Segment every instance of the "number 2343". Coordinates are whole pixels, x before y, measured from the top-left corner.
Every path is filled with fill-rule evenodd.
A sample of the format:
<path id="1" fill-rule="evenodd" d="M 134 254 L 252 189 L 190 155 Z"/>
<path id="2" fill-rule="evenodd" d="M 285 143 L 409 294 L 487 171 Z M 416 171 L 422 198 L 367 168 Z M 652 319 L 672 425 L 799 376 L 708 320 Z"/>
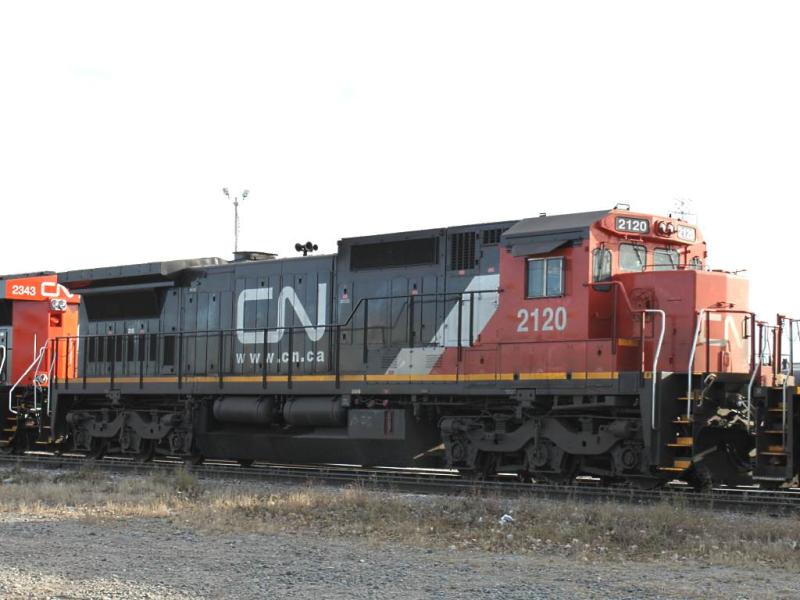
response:
<path id="1" fill-rule="evenodd" d="M 524 333 L 531 331 L 564 331 L 567 325 L 567 312 L 563 305 L 555 308 L 547 307 L 541 310 L 537 308 L 531 311 L 521 308 L 517 313 L 517 317 L 519 321 L 517 328 L 517 332 Z"/>

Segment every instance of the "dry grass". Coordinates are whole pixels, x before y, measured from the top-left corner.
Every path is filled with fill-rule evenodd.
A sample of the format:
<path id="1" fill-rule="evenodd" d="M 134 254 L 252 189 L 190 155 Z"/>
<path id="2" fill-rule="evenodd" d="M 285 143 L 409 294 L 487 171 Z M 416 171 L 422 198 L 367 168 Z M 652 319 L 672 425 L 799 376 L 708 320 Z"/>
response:
<path id="1" fill-rule="evenodd" d="M 339 490 L 317 487 L 267 489 L 251 485 L 237 491 L 215 483 L 200 484 L 192 474 L 181 470 L 158 473 L 148 478 L 115 478 L 90 470 L 54 477 L 45 473 L 17 471 L 0 475 L 0 511 L 52 517 L 99 520 L 129 518 L 165 518 L 180 526 L 212 532 L 312 533 L 325 536 L 361 538 L 380 543 L 396 543 L 437 548 L 486 550 L 491 552 L 548 553 L 573 556 L 583 560 L 655 559 L 698 560 L 711 564 L 757 563 L 800 569 L 800 520 L 789 518 L 733 514 L 671 505 L 639 506 L 530 499 L 504 499 L 480 497 L 414 497 L 350 488 Z M 499 523 L 503 514 L 511 514 L 513 523 Z"/>

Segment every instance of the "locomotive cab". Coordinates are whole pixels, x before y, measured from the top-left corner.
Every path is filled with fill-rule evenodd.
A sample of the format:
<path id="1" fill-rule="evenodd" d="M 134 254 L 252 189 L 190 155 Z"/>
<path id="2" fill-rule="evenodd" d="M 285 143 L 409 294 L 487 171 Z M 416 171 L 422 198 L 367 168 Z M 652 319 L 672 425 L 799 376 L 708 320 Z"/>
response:
<path id="1" fill-rule="evenodd" d="M 689 353 L 684 347 L 692 342 L 673 335 L 672 330 L 692 332 L 693 311 L 712 306 L 730 305 L 728 294 L 739 284 L 745 289 L 735 291 L 737 308 L 744 309 L 747 294 L 746 283 L 730 284 L 732 276 L 701 272 L 706 255 L 705 245 L 696 229 L 678 220 L 634 214 L 627 211 L 612 210 L 571 215 L 545 216 L 520 221 L 503 234 L 506 249 L 501 262 L 502 303 L 508 305 L 505 311 L 509 321 L 497 337 L 526 346 L 509 347 L 504 365 L 522 373 L 566 373 L 571 378 L 609 379 L 619 372 L 651 370 L 654 351 L 653 314 L 646 314 L 643 322 L 641 310 L 661 307 L 670 314 L 671 324 L 666 342 L 670 347 L 676 346 L 665 364 L 681 368 L 679 356 L 682 351 L 687 365 Z M 705 283 L 698 284 L 698 277 L 719 280 L 710 293 Z M 531 360 L 518 355 L 521 349 Z M 704 297 L 697 297 L 696 290 L 701 290 Z"/>
<path id="2" fill-rule="evenodd" d="M 506 247 L 501 270 L 502 299 L 508 321 L 500 336 L 504 371 L 510 370 L 513 379 L 553 381 L 549 386 L 536 385 L 544 406 L 596 413 L 572 421 L 571 426 L 597 433 L 603 428 L 598 417 L 629 409 L 639 411 L 640 422 L 631 425 L 640 431 L 642 447 L 628 452 L 628 465 L 649 465 L 662 473 L 693 477 L 703 456 L 709 465 L 724 449 L 735 457 L 713 466 L 724 480 L 734 481 L 747 469 L 752 442 L 747 433 L 750 408 L 745 388 L 755 379 L 755 316 L 748 309 L 748 281 L 731 273 L 703 271 L 707 248 L 698 229 L 682 220 L 617 210 L 526 219 L 512 226 L 503 236 Z M 600 473 L 609 466 L 584 457 L 581 468 Z M 638 387 L 638 396 L 632 404 L 620 392 Z M 565 452 L 571 445 L 564 434 L 553 443 Z M 620 465 L 612 465 L 610 471 L 620 471 Z"/>

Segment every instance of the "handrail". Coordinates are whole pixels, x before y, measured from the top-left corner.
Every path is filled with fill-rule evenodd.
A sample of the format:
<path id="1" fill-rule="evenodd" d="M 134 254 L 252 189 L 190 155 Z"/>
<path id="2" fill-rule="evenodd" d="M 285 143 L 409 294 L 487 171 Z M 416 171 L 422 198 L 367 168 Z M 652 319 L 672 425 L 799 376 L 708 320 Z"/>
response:
<path id="1" fill-rule="evenodd" d="M 440 297 L 445 298 L 450 296 L 459 297 L 493 293 L 502 293 L 503 289 L 490 289 L 486 290 L 474 290 L 455 292 L 449 292 L 396 296 L 370 297 L 361 298 L 351 312 L 347 319 L 343 322 L 325 325 L 300 325 L 265 327 L 217 329 L 187 331 L 181 330 L 166 332 L 156 332 L 144 335 L 170 336 L 185 335 L 193 336 L 206 335 L 210 333 L 218 334 L 235 334 L 243 332 L 250 332 L 265 333 L 283 331 L 291 334 L 297 331 L 323 328 L 327 331 L 335 331 L 337 327 L 344 327 L 350 324 L 358 309 L 362 304 L 368 301 L 400 299 L 416 299 L 422 297 Z M 62 336 L 55 339 L 79 339 L 138 336 L 142 333 L 128 333 L 126 334 L 89 334 L 77 336 Z"/>
<path id="2" fill-rule="evenodd" d="M 656 400 L 657 378 L 657 367 L 665 335 L 666 321 L 666 312 L 661 309 L 643 309 L 642 313 L 660 314 L 661 318 L 661 329 L 657 346 L 654 356 L 652 375 L 652 387 L 651 410 L 651 429 L 656 430 Z"/>
<path id="3" fill-rule="evenodd" d="M 789 376 L 794 377 L 794 352 L 793 348 L 794 338 L 794 325 L 799 321 L 779 314 L 778 321 L 778 327 L 781 332 L 783 331 L 783 321 L 788 321 L 789 339 L 789 359 L 785 369 L 782 385 L 782 446 L 786 449 L 787 437 L 787 406 L 788 394 L 787 396 Z"/>
<path id="4" fill-rule="evenodd" d="M 787 429 L 786 425 L 787 417 L 787 413 L 786 409 L 787 405 L 787 393 L 790 367 L 787 364 L 786 374 L 785 372 L 782 387 L 782 445 L 785 451 L 786 447 L 786 437 Z"/>
<path id="5" fill-rule="evenodd" d="M 8 397 L 9 398 L 8 403 L 9 412 L 13 414 L 18 414 L 18 411 L 13 410 L 13 392 L 36 364 L 41 362 L 41 360 L 46 349 L 46 344 L 41 347 L 38 354 L 19 378 L 12 386 L 9 390 Z"/>
<path id="6" fill-rule="evenodd" d="M 53 386 L 51 385 L 52 379 L 52 375 L 55 365 L 57 358 L 56 352 L 53 352 L 53 356 L 51 360 L 50 365 L 47 376 L 48 377 L 47 384 L 47 394 L 46 407 L 47 405 L 46 414 L 49 416 L 51 412 L 51 391 Z"/>
<path id="7" fill-rule="evenodd" d="M 6 363 L 7 353 L 7 349 L 5 345 L 0 345 L 0 349 L 2 350 L 2 359 L 0 359 L 0 374 L 2 374 L 3 370 L 4 367 Z"/>
<path id="8" fill-rule="evenodd" d="M 329 344 L 330 356 L 335 356 L 338 363 L 341 343 L 341 329 L 351 325 L 360 313 L 363 304 L 365 314 L 371 301 L 394 300 L 405 300 L 407 304 L 405 309 L 411 316 L 415 302 L 424 307 L 428 302 L 457 303 L 460 309 L 463 302 L 470 302 L 469 312 L 470 346 L 472 342 L 474 299 L 482 294 L 496 295 L 503 292 L 503 288 L 468 289 L 458 291 L 364 297 L 357 302 L 345 320 L 331 324 L 287 325 L 275 325 L 271 327 L 238 328 L 178 331 L 126 334 L 109 334 L 97 333 L 89 335 L 66 336 L 54 338 L 57 356 L 60 340 L 97 340 L 100 345 L 100 352 L 105 353 L 107 340 L 113 345 L 115 353 L 118 344 L 130 336 L 163 339 L 169 337 L 178 338 L 178 351 L 182 350 L 184 339 L 196 340 L 213 335 L 220 338 L 220 370 L 222 366 L 223 340 L 228 336 L 232 336 L 246 332 L 255 332 L 264 336 L 264 351 L 266 356 L 266 339 L 269 332 L 280 332 L 288 335 L 290 343 L 295 334 L 300 331 L 322 331 L 326 334 L 333 336 Z M 90 350 L 88 345 L 83 352 L 83 382 L 85 388 L 87 368 L 86 359 Z M 114 378 L 114 365 L 118 362 L 110 354 L 101 362 L 110 362 L 112 366 L 112 383 Z M 435 335 L 430 341 L 424 340 L 422 345 L 441 345 Z M 263 383 L 266 387 L 266 361 L 261 368 Z M 179 370 L 179 383 L 181 379 L 182 359 L 177 363 Z M 413 331 L 409 324 L 409 335 L 413 341 Z M 68 373 L 64 385 L 69 383 Z M 459 327 L 459 338 L 463 335 Z M 69 343 L 67 343 L 67 351 L 69 356 Z M 369 329 L 365 320 L 365 330 Z M 291 381 L 291 364 L 289 377 Z M 143 379 L 140 372 L 140 383 Z M 333 370 L 333 364 L 328 369 Z"/>
<path id="9" fill-rule="evenodd" d="M 49 343 L 48 339 L 39 351 L 38 360 L 35 360 L 36 364 L 33 377 L 33 406 L 34 412 L 38 412 L 39 409 L 37 395 L 37 390 L 40 390 L 42 386 L 38 378 L 40 369 L 46 348 Z"/>
<path id="10" fill-rule="evenodd" d="M 699 336 L 702 326 L 704 315 L 713 313 L 734 314 L 743 314 L 750 315 L 755 321 L 755 315 L 753 312 L 736 309 L 724 308 L 701 308 L 697 314 L 697 323 L 694 334 L 687 372 L 687 410 L 686 414 L 687 418 L 691 418 L 692 394 L 692 386 L 694 363 Z M 706 331 L 706 343 L 710 344 L 710 331 Z M 755 364 L 755 356 L 751 356 L 751 362 Z M 707 370 L 710 365 L 706 364 Z"/>
<path id="11" fill-rule="evenodd" d="M 751 428 L 752 406 L 752 392 L 756 376 L 761 366 L 764 347 L 765 335 L 764 337 L 763 326 L 767 323 L 763 322 L 759 322 L 754 324 L 757 325 L 758 339 L 758 355 L 754 363 L 751 375 L 748 383 L 747 392 L 747 424 L 748 432 Z"/>
<path id="12" fill-rule="evenodd" d="M 450 296 L 454 296 L 461 297 L 466 294 L 499 293 L 504 291 L 500 288 L 497 289 L 475 290 L 452 292 L 437 292 L 422 294 L 412 294 L 392 296 L 365 297 L 360 299 L 353 308 L 347 319 L 343 322 L 326 326 L 326 328 L 344 327 L 350 324 L 361 305 L 366 302 L 373 301 L 386 300 L 415 299 L 428 297 L 443 298 Z M 266 328 L 264 331 L 269 331 L 283 329 L 289 329 L 286 327 Z M 297 328 L 317 327 L 319 326 L 302 326 Z"/>

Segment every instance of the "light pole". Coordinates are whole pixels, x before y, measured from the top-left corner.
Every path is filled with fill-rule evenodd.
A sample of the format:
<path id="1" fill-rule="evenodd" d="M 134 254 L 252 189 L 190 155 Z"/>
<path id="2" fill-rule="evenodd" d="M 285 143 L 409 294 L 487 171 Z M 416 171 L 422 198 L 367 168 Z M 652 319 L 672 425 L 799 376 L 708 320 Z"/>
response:
<path id="1" fill-rule="evenodd" d="M 238 252 L 239 223 L 239 219 L 238 212 L 239 201 L 238 197 L 234 197 L 233 206 L 234 204 L 235 222 L 235 240 L 234 253 Z M 249 195 L 249 190 L 245 189 L 241 195 L 242 201 Z M 222 190 L 226 197 L 230 198 L 229 189 L 226 187 L 222 189 Z"/>

